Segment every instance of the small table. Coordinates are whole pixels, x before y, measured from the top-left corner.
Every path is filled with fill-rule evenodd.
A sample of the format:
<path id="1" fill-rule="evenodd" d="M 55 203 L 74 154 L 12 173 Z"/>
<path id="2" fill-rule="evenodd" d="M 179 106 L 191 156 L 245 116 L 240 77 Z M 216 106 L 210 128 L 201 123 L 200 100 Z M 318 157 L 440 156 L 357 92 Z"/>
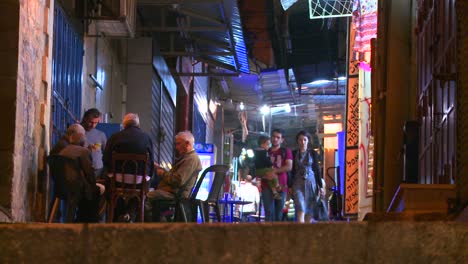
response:
<path id="1" fill-rule="evenodd" d="M 234 206 L 237 205 L 244 205 L 254 203 L 251 201 L 233 200 L 227 200 L 221 199 L 217 202 L 220 204 L 230 205 L 230 221 L 232 224 L 233 220 Z M 225 214 L 226 210 L 224 210 L 223 220 L 223 222 L 225 218 Z"/>

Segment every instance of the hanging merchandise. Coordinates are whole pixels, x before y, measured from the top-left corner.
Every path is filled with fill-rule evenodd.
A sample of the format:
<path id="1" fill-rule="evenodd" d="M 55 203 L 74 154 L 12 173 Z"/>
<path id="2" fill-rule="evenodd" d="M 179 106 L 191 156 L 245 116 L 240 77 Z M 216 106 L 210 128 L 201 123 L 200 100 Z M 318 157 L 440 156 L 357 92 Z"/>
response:
<path id="1" fill-rule="evenodd" d="M 353 48 L 355 52 L 362 53 L 367 53 L 371 51 L 371 47 L 370 43 L 371 39 L 377 37 L 377 0 L 355 0 L 353 7 L 353 27 L 356 32 L 354 46 Z"/>

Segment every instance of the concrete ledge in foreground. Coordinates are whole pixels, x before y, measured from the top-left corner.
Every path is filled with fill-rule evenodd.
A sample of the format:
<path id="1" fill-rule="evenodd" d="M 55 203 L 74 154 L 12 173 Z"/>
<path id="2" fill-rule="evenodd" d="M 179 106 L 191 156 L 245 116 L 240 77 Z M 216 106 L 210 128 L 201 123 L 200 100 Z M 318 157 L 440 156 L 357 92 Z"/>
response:
<path id="1" fill-rule="evenodd" d="M 445 222 L 374 222 L 342 223 L 335 222 L 331 223 L 306 224 L 284 223 L 240 224 L 236 225 L 224 224 L 69 224 L 0 224 L 0 263 L 195 263 L 267 263 L 445 263 L 468 263 L 468 227 L 467 223 Z"/>

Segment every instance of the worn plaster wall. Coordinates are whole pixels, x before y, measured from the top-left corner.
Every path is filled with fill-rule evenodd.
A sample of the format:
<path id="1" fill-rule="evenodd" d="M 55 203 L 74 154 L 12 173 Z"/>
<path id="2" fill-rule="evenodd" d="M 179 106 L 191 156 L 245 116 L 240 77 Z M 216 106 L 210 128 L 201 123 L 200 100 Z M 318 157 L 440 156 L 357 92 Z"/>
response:
<path id="1" fill-rule="evenodd" d="M 120 123 L 124 114 L 124 110 L 122 107 L 122 93 L 126 83 L 126 69 L 125 65 L 126 61 L 126 40 L 112 39 L 104 37 L 84 37 L 84 47 L 85 51 L 83 73 L 82 108 L 84 111 L 90 108 L 96 107 L 103 113 L 107 122 L 116 123 Z M 95 76 L 101 87 L 98 87 L 90 77 L 90 75 Z"/>
<path id="2" fill-rule="evenodd" d="M 127 112 L 138 113 L 140 120 L 140 126 L 145 132 L 149 133 L 151 129 L 151 104 L 153 67 L 152 66 L 152 42 L 151 38 L 140 38 L 136 39 L 128 40 L 128 55 L 127 76 L 128 84 L 126 96 L 126 108 Z"/>
<path id="3" fill-rule="evenodd" d="M 48 143 L 47 133 L 48 125 L 47 113 L 50 109 L 48 101 L 50 94 L 50 70 L 51 66 L 50 51 L 50 42 L 52 29 L 53 1 L 47 0 L 37 0 L 19 1 L 7 0 L 1 2 L 0 7 L 0 52 L 4 61 L 0 69 L 0 83 L 2 87 L 0 97 L 0 108 L 5 117 L 0 138 L 0 205 L 10 210 L 13 221 L 22 221 L 33 220 L 41 217 L 41 209 L 43 205 L 43 190 L 42 181 L 44 174 L 44 166 L 43 159 Z"/>

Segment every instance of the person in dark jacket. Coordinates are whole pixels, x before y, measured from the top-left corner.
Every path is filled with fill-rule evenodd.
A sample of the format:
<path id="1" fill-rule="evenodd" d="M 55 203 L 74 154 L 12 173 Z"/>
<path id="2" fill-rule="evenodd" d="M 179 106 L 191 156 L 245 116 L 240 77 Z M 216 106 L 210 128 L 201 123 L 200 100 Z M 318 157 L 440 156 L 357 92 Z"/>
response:
<path id="1" fill-rule="evenodd" d="M 152 141 L 148 134 L 141 130 L 139 118 L 137 114 L 129 113 L 124 118 L 122 124 L 124 128 L 123 130 L 112 135 L 107 142 L 103 156 L 103 162 L 105 167 L 108 172 L 112 172 L 112 152 L 123 153 L 148 154 L 147 169 L 147 175 L 152 177 L 154 169 L 153 162 L 154 162 L 153 145 Z"/>
<path id="2" fill-rule="evenodd" d="M 124 129 L 123 130 L 112 135 L 107 142 L 106 145 L 103 156 L 103 162 L 105 170 L 109 173 L 113 173 L 112 162 L 112 152 L 121 153 L 148 154 L 147 166 L 146 171 L 147 176 L 152 177 L 154 170 L 154 159 L 153 144 L 150 136 L 141 129 L 138 115 L 134 113 L 129 113 L 125 115 L 122 124 Z M 114 221 L 124 222 L 135 221 L 137 213 L 136 214 L 137 207 L 135 199 L 128 201 L 123 201 L 121 198 L 117 203 L 115 211 L 115 217 Z M 130 166 L 127 166 L 123 172 L 130 173 L 134 172 Z M 120 164 L 116 164 L 115 172 L 122 172 Z M 143 169 L 139 166 L 142 170 L 138 172 L 141 176 L 143 173 Z"/>
<path id="3" fill-rule="evenodd" d="M 75 222 L 98 222 L 99 218 L 99 201 L 104 190 L 104 186 L 95 182 L 94 169 L 92 165 L 91 154 L 88 149 L 84 147 L 85 141 L 85 130 L 80 124 L 72 124 L 67 130 L 68 140 L 69 144 L 64 147 L 58 154 L 74 161 L 75 166 L 65 165 L 65 173 L 67 181 L 69 181 L 69 187 L 67 191 L 73 193 L 73 197 L 69 196 L 78 204 L 78 210 L 76 214 Z"/>

